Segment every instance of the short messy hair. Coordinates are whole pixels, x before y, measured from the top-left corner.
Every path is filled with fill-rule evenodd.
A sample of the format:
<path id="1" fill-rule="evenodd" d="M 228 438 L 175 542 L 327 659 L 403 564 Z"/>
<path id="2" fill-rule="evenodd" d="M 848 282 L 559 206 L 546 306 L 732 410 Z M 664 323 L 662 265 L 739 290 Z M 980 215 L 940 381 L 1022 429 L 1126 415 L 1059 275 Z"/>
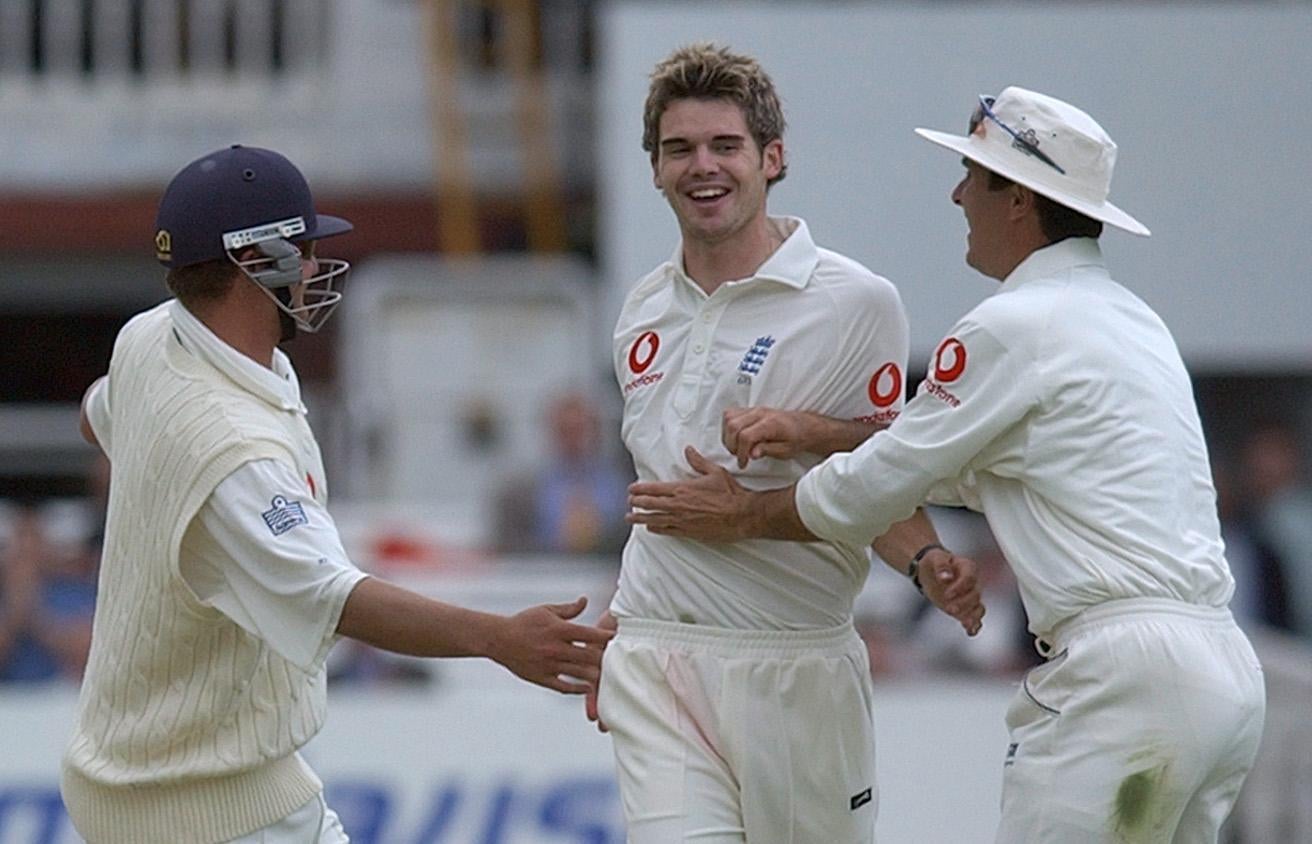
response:
<path id="1" fill-rule="evenodd" d="M 229 259 L 216 259 L 191 265 L 170 269 L 167 274 L 166 285 L 171 293 L 190 311 L 224 297 L 240 275 L 240 270 Z"/>
<path id="2" fill-rule="evenodd" d="M 772 81 L 756 60 L 707 41 L 681 47 L 657 65 L 651 74 L 649 91 L 644 108 L 643 149 L 650 153 L 653 164 L 658 160 L 661 117 L 672 102 L 683 99 L 728 100 L 739 107 L 759 151 L 772 141 L 782 139 L 785 128 L 783 109 Z M 777 175 L 768 181 L 771 186 L 786 176 L 786 163 Z"/>

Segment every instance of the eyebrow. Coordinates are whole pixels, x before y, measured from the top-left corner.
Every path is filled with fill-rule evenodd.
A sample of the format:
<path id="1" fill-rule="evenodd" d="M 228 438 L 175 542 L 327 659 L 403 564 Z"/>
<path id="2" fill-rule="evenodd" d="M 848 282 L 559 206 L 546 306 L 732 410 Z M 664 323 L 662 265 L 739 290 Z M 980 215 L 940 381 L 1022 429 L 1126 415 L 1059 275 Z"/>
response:
<path id="1" fill-rule="evenodd" d="M 727 141 L 746 142 L 747 136 L 735 133 L 733 134 L 723 134 L 714 136 L 710 141 L 714 142 Z M 660 140 L 660 146 L 663 147 L 681 144 L 690 144 L 691 142 L 687 138 L 677 136 Z"/>

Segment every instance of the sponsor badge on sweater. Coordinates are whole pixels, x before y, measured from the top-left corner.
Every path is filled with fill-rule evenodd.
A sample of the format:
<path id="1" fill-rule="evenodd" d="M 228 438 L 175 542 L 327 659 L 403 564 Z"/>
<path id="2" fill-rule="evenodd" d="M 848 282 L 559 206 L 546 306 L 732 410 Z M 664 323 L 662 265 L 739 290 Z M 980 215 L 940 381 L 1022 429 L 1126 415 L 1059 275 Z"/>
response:
<path id="1" fill-rule="evenodd" d="M 271 508 L 261 514 L 263 519 L 268 527 L 275 536 L 279 536 L 300 525 L 308 524 L 308 520 L 304 513 L 302 504 L 298 501 L 290 501 L 281 495 L 272 497 Z"/>

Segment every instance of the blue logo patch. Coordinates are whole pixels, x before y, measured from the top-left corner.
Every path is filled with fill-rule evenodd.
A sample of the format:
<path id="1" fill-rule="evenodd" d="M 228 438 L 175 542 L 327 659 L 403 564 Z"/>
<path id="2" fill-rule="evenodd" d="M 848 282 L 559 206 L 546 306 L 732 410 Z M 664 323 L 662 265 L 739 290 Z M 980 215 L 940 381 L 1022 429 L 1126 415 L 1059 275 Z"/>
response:
<path id="1" fill-rule="evenodd" d="M 768 336 L 757 338 L 740 363 L 737 371 L 749 375 L 758 374 L 770 350 L 775 343 L 775 338 Z"/>
<path id="2" fill-rule="evenodd" d="M 262 517 L 268 527 L 275 536 L 279 536 L 300 525 L 308 524 L 308 519 L 304 513 L 302 505 L 299 501 L 290 501 L 279 495 L 273 497 L 271 501 L 271 509 L 262 513 Z"/>

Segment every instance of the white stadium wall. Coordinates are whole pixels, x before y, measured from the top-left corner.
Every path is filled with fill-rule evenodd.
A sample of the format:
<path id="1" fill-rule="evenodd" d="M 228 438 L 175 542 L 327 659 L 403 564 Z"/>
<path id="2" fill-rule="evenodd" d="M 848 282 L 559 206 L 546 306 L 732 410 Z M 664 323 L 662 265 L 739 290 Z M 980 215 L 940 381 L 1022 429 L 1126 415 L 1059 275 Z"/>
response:
<path id="1" fill-rule="evenodd" d="M 326 729 L 306 748 L 306 756 L 326 783 L 327 795 L 355 844 L 623 844 L 625 839 L 609 741 L 584 720 L 581 703 L 497 677 L 466 684 L 457 671 L 449 688 L 428 692 L 333 692 Z M 1003 683 L 918 683 L 883 686 L 876 697 L 880 801 L 878 829 L 881 841 L 944 844 L 989 840 L 995 823 L 1006 735 L 1001 720 L 1010 689 Z M 59 760 L 74 713 L 74 697 L 67 689 L 0 696 L 0 723 L 5 725 L 4 753 L 0 755 L 0 844 L 75 844 L 77 840 L 58 797 Z M 941 799 L 925 799 L 930 782 Z"/>
<path id="2" fill-rule="evenodd" d="M 652 186 L 650 168 L 640 147 L 642 103 L 651 66 L 675 46 L 711 38 L 758 56 L 771 73 L 786 103 L 789 174 L 771 193 L 771 210 L 806 217 L 818 242 L 857 258 L 898 284 L 911 319 L 913 358 L 923 359 L 956 319 L 996 286 L 963 265 L 965 222 L 947 198 L 962 170 L 955 156 L 912 135 L 917 125 L 963 133 L 976 97 L 1015 83 L 1067 99 L 1095 115 L 1121 147 L 1111 198 L 1154 230 L 1149 240 L 1111 230 L 1101 239 L 1115 274 L 1162 314 L 1195 369 L 1305 368 L 1312 356 L 1308 327 L 1312 301 L 1306 230 L 1312 214 L 1312 161 L 1306 141 L 1312 137 L 1312 4 L 762 3 L 701 4 L 642 1 L 603 4 L 598 82 L 599 224 L 611 315 L 628 286 L 671 253 L 677 236 L 671 213 Z"/>

